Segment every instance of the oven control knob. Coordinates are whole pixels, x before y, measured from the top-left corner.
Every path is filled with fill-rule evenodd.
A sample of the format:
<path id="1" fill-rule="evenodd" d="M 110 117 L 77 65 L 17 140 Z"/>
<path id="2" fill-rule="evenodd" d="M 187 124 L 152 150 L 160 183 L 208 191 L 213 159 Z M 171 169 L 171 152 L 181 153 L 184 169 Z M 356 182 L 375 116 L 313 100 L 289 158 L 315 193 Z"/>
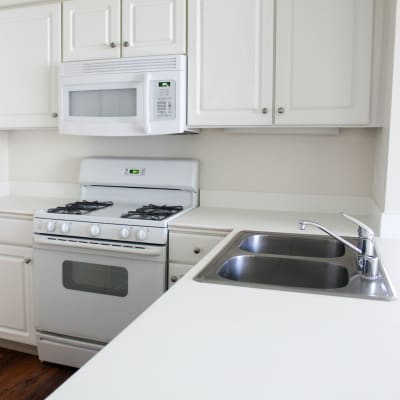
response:
<path id="1" fill-rule="evenodd" d="M 144 240 L 147 238 L 147 234 L 145 230 L 139 230 L 137 231 L 136 231 L 135 235 L 137 240 L 143 241 Z"/>
<path id="2" fill-rule="evenodd" d="M 91 225 L 89 231 L 90 235 L 93 236 L 99 236 L 100 234 L 100 226 L 98 225 Z"/>
<path id="3" fill-rule="evenodd" d="M 131 232 L 129 228 L 125 227 L 123 227 L 120 231 L 119 235 L 121 239 L 125 239 L 129 238 Z"/>
<path id="4" fill-rule="evenodd" d="M 56 228 L 56 222 L 54 221 L 49 221 L 46 226 L 46 230 L 49 232 L 54 232 Z"/>
<path id="5" fill-rule="evenodd" d="M 64 222 L 63 224 L 62 222 L 61 228 L 61 232 L 65 234 L 69 233 L 70 229 L 70 223 L 68 222 Z"/>

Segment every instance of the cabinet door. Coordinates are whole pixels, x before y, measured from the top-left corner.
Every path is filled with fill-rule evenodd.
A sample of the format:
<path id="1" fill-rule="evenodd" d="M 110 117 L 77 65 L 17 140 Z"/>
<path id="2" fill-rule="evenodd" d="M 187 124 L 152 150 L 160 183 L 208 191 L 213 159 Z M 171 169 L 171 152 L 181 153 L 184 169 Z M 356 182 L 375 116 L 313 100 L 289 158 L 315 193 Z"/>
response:
<path id="1" fill-rule="evenodd" d="M 185 275 L 193 266 L 194 265 L 189 265 L 173 263 L 169 263 L 168 282 L 168 288 L 172 287 L 175 283 Z"/>
<path id="2" fill-rule="evenodd" d="M 373 0 L 279 0 L 277 4 L 276 63 L 276 105 L 275 124 L 280 125 L 335 125 L 368 124 L 369 118 L 373 16 Z"/>
<path id="3" fill-rule="evenodd" d="M 188 83 L 188 122 L 191 127 L 224 126 L 246 126 L 268 125 L 272 124 L 273 70 L 274 0 L 193 0 L 189 2 L 188 37 L 189 74 Z"/>
<path id="4" fill-rule="evenodd" d="M 57 67 L 61 59 L 61 4 L 43 4 L 11 9 L 0 10 L 0 46 L 4 59 L 0 64 L 0 128 L 49 127 L 57 126 L 56 112 L 58 108 L 57 103 Z"/>
<path id="5" fill-rule="evenodd" d="M 0 245 L 0 338 L 30 344 L 35 344 L 35 338 L 33 324 L 33 304 L 32 275 L 30 259 L 32 256 L 32 249 L 21 247 L 6 246 Z"/>
<path id="6" fill-rule="evenodd" d="M 120 0 L 72 0 L 63 2 L 63 61 L 116 58 L 120 57 Z"/>
<path id="7" fill-rule="evenodd" d="M 171 54 L 186 54 L 186 0 L 123 0 L 122 23 L 122 36 L 123 48 L 122 53 L 123 57 L 144 56 Z"/>

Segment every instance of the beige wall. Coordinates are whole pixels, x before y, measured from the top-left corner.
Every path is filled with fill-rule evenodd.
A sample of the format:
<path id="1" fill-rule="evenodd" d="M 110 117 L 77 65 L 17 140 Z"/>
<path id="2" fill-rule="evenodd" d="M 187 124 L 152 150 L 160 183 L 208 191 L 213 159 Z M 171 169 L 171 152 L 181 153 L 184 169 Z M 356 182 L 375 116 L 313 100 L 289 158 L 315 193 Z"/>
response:
<path id="1" fill-rule="evenodd" d="M 370 196 L 372 192 L 374 148 L 376 130 L 358 129 L 345 129 L 337 136 L 275 135 L 251 135 L 226 133 L 218 130 L 203 131 L 200 135 L 123 138 L 96 138 L 60 135 L 54 131 L 39 132 L 33 131 L 9 133 L 10 181 L 30 181 L 76 183 L 78 179 L 79 162 L 82 157 L 93 156 L 138 156 L 191 157 L 199 159 L 201 163 L 200 185 L 202 189 L 213 190 L 248 191 L 274 193 L 295 193 Z"/>
<path id="2" fill-rule="evenodd" d="M 381 61 L 384 68 L 382 71 L 383 75 L 383 91 L 384 95 L 383 104 L 383 128 L 377 130 L 375 150 L 375 167 L 373 185 L 373 198 L 381 210 L 384 211 L 386 207 L 387 189 L 388 159 L 389 143 L 391 132 L 392 87 L 393 83 L 394 40 L 394 35 L 396 20 L 396 0 L 387 0 L 385 4 L 384 36 L 383 41 L 385 45 L 382 49 Z M 394 114 L 398 114 L 397 109 Z"/>
<path id="3" fill-rule="evenodd" d="M 9 173 L 8 168 L 8 134 L 6 133 L 1 133 L 0 131 L 0 183 L 3 183 L 8 181 L 8 177 Z"/>

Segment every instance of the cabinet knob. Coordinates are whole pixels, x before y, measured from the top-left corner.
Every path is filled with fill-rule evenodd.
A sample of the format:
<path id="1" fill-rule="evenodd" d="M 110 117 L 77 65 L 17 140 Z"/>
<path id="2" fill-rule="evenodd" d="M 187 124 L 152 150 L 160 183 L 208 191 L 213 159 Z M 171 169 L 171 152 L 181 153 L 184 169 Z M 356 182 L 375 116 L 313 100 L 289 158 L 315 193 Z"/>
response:
<path id="1" fill-rule="evenodd" d="M 267 114 L 269 110 L 267 109 L 269 108 L 263 107 L 265 108 L 261 108 L 263 109 L 261 110 L 263 114 Z"/>
<path id="2" fill-rule="evenodd" d="M 195 247 L 193 250 L 193 251 L 195 254 L 199 254 L 201 251 L 202 250 L 198 247 Z"/>
<path id="3" fill-rule="evenodd" d="M 58 113 L 54 112 L 51 114 L 52 118 L 57 118 L 58 117 Z"/>
<path id="4" fill-rule="evenodd" d="M 130 43 L 128 41 L 124 41 L 123 44 L 124 47 L 130 47 Z"/>
<path id="5" fill-rule="evenodd" d="M 117 45 L 115 42 L 111 42 L 110 45 L 111 48 L 115 48 Z"/>
<path id="6" fill-rule="evenodd" d="M 175 276 L 171 276 L 170 278 L 171 282 L 175 283 L 176 282 L 178 281 L 178 277 L 174 275 Z"/>
<path id="7" fill-rule="evenodd" d="M 25 264 L 29 264 L 33 261 L 32 260 L 31 258 L 27 258 L 26 260 L 25 258 Z"/>
<path id="8" fill-rule="evenodd" d="M 283 114 L 285 111 L 284 107 L 279 107 L 277 110 L 279 114 Z"/>

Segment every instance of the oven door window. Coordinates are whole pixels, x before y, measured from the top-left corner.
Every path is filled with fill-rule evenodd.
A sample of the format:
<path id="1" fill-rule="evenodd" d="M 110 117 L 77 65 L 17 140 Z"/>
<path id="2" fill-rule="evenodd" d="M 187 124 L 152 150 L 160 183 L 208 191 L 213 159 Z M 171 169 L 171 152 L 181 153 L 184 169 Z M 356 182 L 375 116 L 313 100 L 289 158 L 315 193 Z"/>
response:
<path id="1" fill-rule="evenodd" d="M 85 90 L 69 91 L 69 113 L 71 117 L 137 117 L 137 88 L 125 88 L 123 89 L 111 89 Z"/>
<path id="2" fill-rule="evenodd" d="M 128 296 L 128 272 L 126 268 L 113 266 L 90 263 L 66 260 L 62 264 L 62 272 L 63 286 L 68 289 L 101 294 L 122 297 Z"/>

